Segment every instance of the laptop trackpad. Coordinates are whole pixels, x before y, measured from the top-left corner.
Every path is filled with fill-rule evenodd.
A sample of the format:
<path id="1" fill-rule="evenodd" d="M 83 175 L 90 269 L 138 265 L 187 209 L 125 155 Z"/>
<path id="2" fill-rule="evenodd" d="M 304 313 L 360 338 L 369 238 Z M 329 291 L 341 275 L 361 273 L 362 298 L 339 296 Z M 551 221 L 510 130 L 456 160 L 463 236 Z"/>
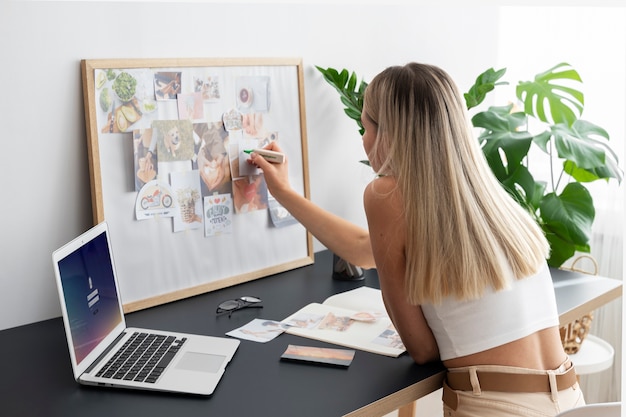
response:
<path id="1" fill-rule="evenodd" d="M 186 352 L 176 366 L 177 369 L 214 373 L 217 373 L 221 368 L 226 358 L 225 356 L 190 352 Z"/>

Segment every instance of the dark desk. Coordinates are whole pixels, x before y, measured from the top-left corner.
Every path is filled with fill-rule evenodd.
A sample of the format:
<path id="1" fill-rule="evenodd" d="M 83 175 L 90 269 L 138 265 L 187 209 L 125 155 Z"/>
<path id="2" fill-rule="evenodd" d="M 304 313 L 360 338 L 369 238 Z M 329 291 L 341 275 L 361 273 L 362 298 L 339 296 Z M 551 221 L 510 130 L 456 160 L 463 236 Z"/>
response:
<path id="1" fill-rule="evenodd" d="M 81 386 L 73 380 L 62 322 L 60 318 L 0 331 L 3 381 L 0 390 L 0 409 L 5 416 L 125 416 L 130 415 L 179 416 L 303 416 L 382 416 L 440 388 L 444 369 L 438 362 L 418 367 L 407 354 L 394 358 L 358 351 L 349 369 L 342 369 L 281 362 L 279 358 L 289 343 L 319 346 L 332 346 L 325 343 L 285 334 L 265 344 L 243 340 L 213 396 L 208 398 Z M 327 251 L 316 254 L 316 264 L 273 276 L 127 315 L 127 325 L 220 336 L 257 318 L 281 320 L 311 302 L 321 302 L 331 295 L 363 285 L 379 287 L 375 271 L 367 271 L 365 282 L 339 282 L 331 279 L 331 254 Z M 560 313 L 573 314 L 578 311 L 588 312 L 586 302 L 605 303 L 621 295 L 621 282 L 610 279 L 573 274 L 574 284 L 566 285 L 569 273 L 558 274 L 557 293 Z M 253 294 L 264 300 L 264 309 L 245 309 L 228 316 L 215 316 L 215 309 L 219 301 Z M 575 305 L 563 300 L 562 296 L 573 297 Z M 593 285 L 587 287 L 588 279 L 593 279 Z M 576 291 L 579 283 L 583 291 Z"/>

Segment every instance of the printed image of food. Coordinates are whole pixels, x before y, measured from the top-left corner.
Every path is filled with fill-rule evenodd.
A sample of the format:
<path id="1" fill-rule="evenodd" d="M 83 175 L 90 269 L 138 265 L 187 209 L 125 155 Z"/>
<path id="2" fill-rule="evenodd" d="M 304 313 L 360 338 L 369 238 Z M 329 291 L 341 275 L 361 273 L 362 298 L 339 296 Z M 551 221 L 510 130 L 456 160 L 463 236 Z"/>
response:
<path id="1" fill-rule="evenodd" d="M 103 128 L 101 133 L 119 133 L 128 131 L 131 126 L 142 118 L 142 113 L 139 108 L 138 99 L 134 98 L 115 109 L 112 107 L 109 113 L 107 122 Z M 102 94 L 101 96 L 101 106 L 102 104 Z"/>
<path id="2" fill-rule="evenodd" d="M 127 72 L 122 72 L 116 77 L 112 87 L 115 93 L 120 100 L 124 102 L 128 102 L 134 97 L 136 89 L 137 84 L 137 80 Z"/>
<path id="3" fill-rule="evenodd" d="M 119 108 L 116 114 L 115 119 L 117 127 L 119 131 L 124 132 L 127 130 L 128 126 L 128 122 L 126 118 L 125 118 L 123 113 Z"/>
<path id="4" fill-rule="evenodd" d="M 99 102 L 102 110 L 106 112 L 111 108 L 112 102 L 112 98 L 109 91 L 108 87 L 104 87 L 106 88 L 103 88 L 100 94 Z"/>
<path id="5" fill-rule="evenodd" d="M 97 73 L 96 80 L 96 88 L 99 89 L 103 87 L 107 80 L 107 77 L 105 72 L 104 71 L 100 71 Z"/>
<path id="6" fill-rule="evenodd" d="M 128 122 L 132 124 L 139 120 L 141 116 L 138 110 L 135 106 L 138 105 L 135 103 L 130 103 L 130 105 L 124 105 L 120 107 L 122 113 Z"/>

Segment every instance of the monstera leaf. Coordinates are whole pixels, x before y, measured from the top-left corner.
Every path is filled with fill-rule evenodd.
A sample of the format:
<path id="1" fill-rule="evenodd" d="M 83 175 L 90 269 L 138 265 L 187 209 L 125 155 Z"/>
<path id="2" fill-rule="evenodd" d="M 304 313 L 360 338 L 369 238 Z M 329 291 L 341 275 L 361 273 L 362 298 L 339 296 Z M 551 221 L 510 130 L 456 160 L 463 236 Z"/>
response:
<path id="1" fill-rule="evenodd" d="M 563 123 L 570 125 L 581 115 L 584 107 L 584 93 L 566 85 L 572 81 L 581 82 L 579 74 L 566 63 L 561 63 L 548 70 L 535 76 L 534 82 L 521 82 L 517 85 L 516 92 L 517 97 L 524 103 L 524 112 L 533 116 L 546 123 Z M 551 114 L 551 120 L 547 117 L 546 110 Z M 556 83 L 565 81 L 565 84 Z"/>
<path id="2" fill-rule="evenodd" d="M 602 179 L 613 178 L 621 181 L 623 174 L 618 165 L 618 158 L 614 151 L 608 146 L 609 135 L 603 128 L 583 120 L 576 120 L 571 126 L 560 124 L 554 125 L 551 129 L 554 140 L 555 147 L 560 158 L 565 159 L 569 163 L 566 172 L 578 181 L 587 182 L 602 178 Z"/>
<path id="3" fill-rule="evenodd" d="M 548 263 L 560 265 L 574 255 L 575 251 L 590 252 L 589 243 L 592 225 L 595 217 L 595 211 L 592 198 L 588 191 L 581 183 L 571 183 L 566 186 L 561 194 L 549 193 L 543 197 L 540 208 L 542 223 L 541 225 L 552 247 L 552 252 Z M 559 248 L 555 249 L 554 243 L 558 243 Z"/>

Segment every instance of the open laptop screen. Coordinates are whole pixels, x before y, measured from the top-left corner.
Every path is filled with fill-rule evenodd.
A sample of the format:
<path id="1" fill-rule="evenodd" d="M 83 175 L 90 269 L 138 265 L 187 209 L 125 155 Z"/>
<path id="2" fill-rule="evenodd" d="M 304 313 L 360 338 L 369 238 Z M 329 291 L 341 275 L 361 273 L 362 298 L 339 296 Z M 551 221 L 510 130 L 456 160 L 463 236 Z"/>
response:
<path id="1" fill-rule="evenodd" d="M 110 254 L 106 230 L 102 232 L 59 261 L 58 264 L 73 344 L 76 362 L 79 363 L 123 320 L 119 305 L 112 262 Z"/>

